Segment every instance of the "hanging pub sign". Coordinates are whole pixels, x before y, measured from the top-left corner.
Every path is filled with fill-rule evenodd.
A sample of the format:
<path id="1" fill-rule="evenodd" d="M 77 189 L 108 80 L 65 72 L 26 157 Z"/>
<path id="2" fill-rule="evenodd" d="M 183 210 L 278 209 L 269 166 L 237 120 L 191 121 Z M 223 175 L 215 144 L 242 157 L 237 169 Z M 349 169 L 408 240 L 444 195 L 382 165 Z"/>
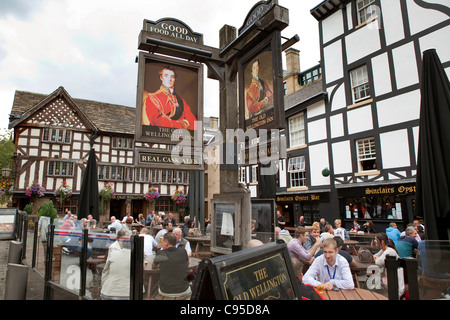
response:
<path id="1" fill-rule="evenodd" d="M 280 129 L 284 127 L 284 106 L 282 69 L 281 42 L 281 36 L 280 31 L 273 31 L 269 36 L 240 59 L 238 64 L 239 82 L 239 99 L 240 127 L 245 131 L 252 129 Z"/>
<path id="2" fill-rule="evenodd" d="M 200 265 L 193 285 L 192 294 L 192 300 L 292 300 L 301 299 L 301 294 L 299 290 L 299 283 L 295 275 L 286 243 L 277 243 L 273 242 L 257 247 L 239 251 L 229 254 L 203 260 Z"/>
<path id="3" fill-rule="evenodd" d="M 202 121 L 203 117 L 203 68 L 201 64 L 160 56 L 149 53 L 140 52 L 139 59 L 136 117 L 136 141 L 174 145 L 190 140 L 193 148 L 195 140 L 201 141 L 203 132 L 197 132 L 198 121 Z"/>
<path id="4" fill-rule="evenodd" d="M 149 32 L 156 38 L 160 38 L 160 36 L 168 37 L 185 41 L 197 44 L 203 44 L 203 35 L 199 33 L 192 31 L 190 27 L 183 22 L 177 19 L 171 18 L 164 18 L 155 22 L 150 20 L 144 20 L 143 26 L 143 30 Z"/>
<path id="5" fill-rule="evenodd" d="M 278 1 L 276 0 L 268 0 L 266 1 L 260 1 L 253 6 L 253 7 L 249 12 L 241 28 L 239 28 L 239 35 L 246 31 L 246 30 L 252 26 L 255 21 L 260 20 L 264 14 L 268 12 Z"/>

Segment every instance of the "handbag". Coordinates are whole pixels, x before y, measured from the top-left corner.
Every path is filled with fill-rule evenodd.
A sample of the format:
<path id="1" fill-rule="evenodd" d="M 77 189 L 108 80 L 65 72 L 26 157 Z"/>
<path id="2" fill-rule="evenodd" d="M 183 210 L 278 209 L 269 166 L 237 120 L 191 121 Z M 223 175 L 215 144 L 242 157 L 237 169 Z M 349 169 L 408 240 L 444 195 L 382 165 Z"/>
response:
<path id="1" fill-rule="evenodd" d="M 369 264 L 373 262 L 373 255 L 368 249 L 360 248 L 358 251 L 358 257 L 361 263 L 367 263 Z"/>

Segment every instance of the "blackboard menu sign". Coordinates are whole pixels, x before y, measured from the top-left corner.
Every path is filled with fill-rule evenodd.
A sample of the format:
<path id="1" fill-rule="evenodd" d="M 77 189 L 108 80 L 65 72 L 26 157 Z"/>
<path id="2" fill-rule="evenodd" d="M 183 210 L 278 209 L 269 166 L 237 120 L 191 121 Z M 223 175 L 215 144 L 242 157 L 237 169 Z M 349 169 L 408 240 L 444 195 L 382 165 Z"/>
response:
<path id="1" fill-rule="evenodd" d="M 298 282 L 294 274 L 290 257 L 285 243 L 270 243 L 258 247 L 244 250 L 221 256 L 203 260 L 201 264 L 196 278 L 194 282 L 192 299 L 206 300 L 293 300 L 301 298 L 298 286 Z"/>

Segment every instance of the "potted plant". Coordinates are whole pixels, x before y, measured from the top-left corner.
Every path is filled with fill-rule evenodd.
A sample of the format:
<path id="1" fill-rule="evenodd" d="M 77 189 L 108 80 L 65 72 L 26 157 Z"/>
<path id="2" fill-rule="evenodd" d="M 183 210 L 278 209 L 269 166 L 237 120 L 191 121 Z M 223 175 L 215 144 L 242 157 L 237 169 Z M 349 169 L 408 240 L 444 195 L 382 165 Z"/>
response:
<path id="1" fill-rule="evenodd" d="M 58 217 L 56 208 L 54 208 L 53 202 L 51 200 L 44 202 L 44 203 L 39 210 L 37 215 L 40 217 L 49 217 L 50 219 L 50 223 L 53 224 L 54 219 Z"/>

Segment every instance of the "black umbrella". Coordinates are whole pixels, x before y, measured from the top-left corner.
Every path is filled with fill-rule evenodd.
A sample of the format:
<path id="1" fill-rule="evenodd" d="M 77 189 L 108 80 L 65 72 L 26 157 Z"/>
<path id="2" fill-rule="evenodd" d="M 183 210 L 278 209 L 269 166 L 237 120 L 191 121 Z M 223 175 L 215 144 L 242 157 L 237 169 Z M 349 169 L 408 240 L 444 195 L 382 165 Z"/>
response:
<path id="1" fill-rule="evenodd" d="M 421 104 L 416 187 L 416 201 L 415 208 L 416 216 L 424 216 L 426 240 L 449 240 L 448 232 L 450 213 L 450 95 L 450 84 L 436 51 L 432 49 L 424 52 L 423 57 L 421 88 Z"/>
<path id="2" fill-rule="evenodd" d="M 80 195 L 78 210 L 78 218 L 86 218 L 90 213 L 94 219 L 99 220 L 99 194 L 98 187 L 97 164 L 96 159 L 95 152 L 94 148 L 91 148 L 86 168 L 84 173 Z"/>

